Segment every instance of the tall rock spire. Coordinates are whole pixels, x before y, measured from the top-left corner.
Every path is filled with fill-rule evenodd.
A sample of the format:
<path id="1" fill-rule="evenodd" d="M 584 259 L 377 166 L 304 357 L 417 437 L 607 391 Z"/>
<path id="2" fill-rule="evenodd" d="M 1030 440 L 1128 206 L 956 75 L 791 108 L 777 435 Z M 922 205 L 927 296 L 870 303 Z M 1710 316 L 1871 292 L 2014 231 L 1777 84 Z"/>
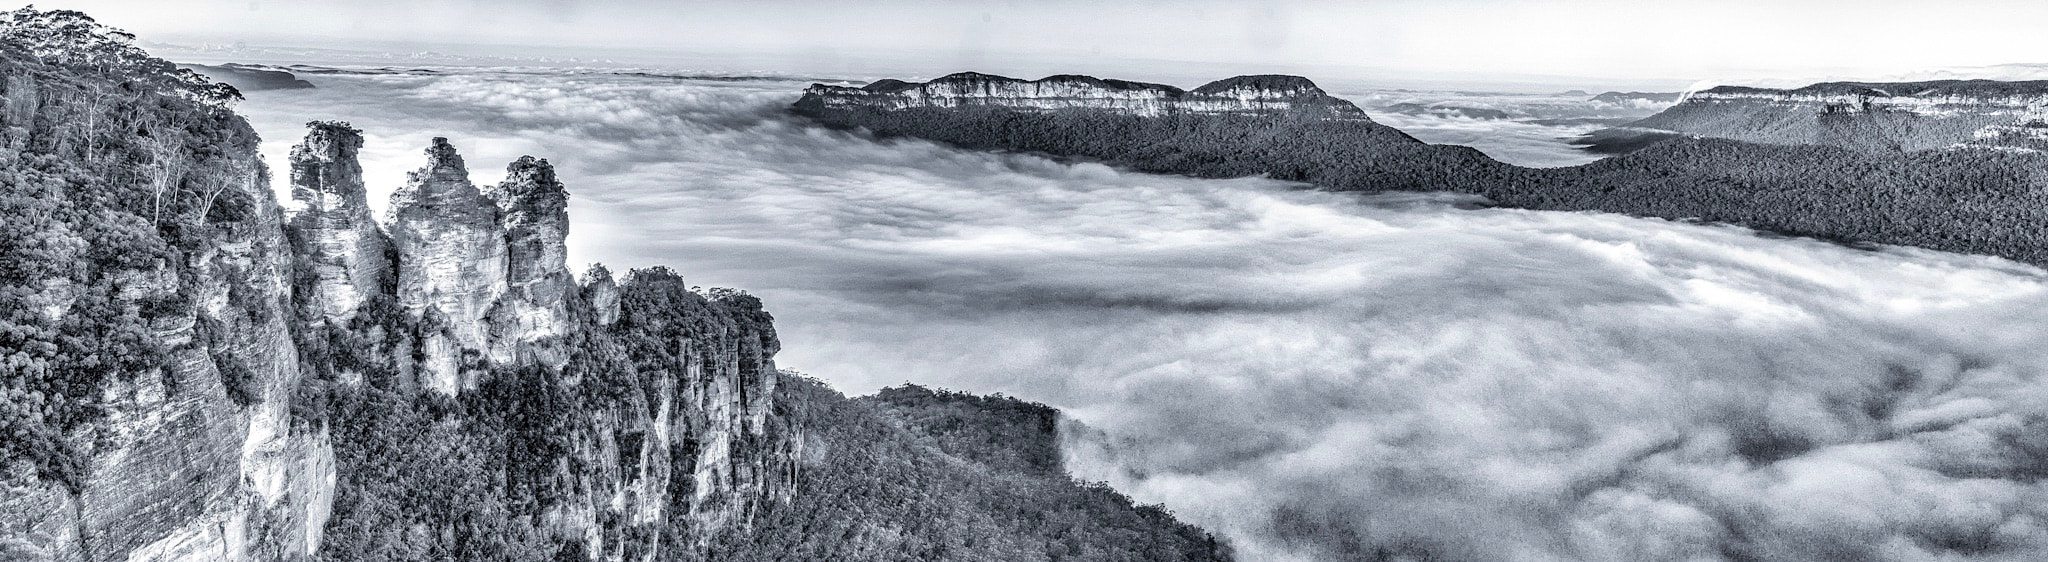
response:
<path id="1" fill-rule="evenodd" d="M 507 179 L 489 192 L 498 205 L 507 244 L 508 292 L 492 315 L 492 360 L 506 363 L 525 356 L 556 366 L 566 361 L 566 354 L 546 342 L 567 332 L 569 320 L 568 301 L 578 293 L 574 278 L 567 270 L 565 240 L 568 233 L 567 194 L 547 160 L 524 156 L 507 166 Z"/>
<path id="2" fill-rule="evenodd" d="M 373 219 L 368 208 L 358 153 L 363 141 L 360 131 L 343 122 L 308 122 L 309 131 L 302 143 L 293 147 L 289 157 L 291 172 L 291 197 L 300 210 L 290 223 L 297 242 L 299 259 L 312 272 L 313 280 L 304 313 L 307 318 L 336 320 L 352 315 L 358 306 L 371 295 L 383 290 L 389 270 L 385 249 L 389 241 Z"/>
<path id="3" fill-rule="evenodd" d="M 473 382 L 463 375 L 465 350 L 489 350 L 487 314 L 507 288 L 507 253 L 504 235 L 498 224 L 498 206 L 471 183 L 463 160 L 445 138 L 436 138 L 426 152 L 428 164 L 409 174 L 407 185 L 393 193 L 389 210 L 391 235 L 399 253 L 396 296 L 401 304 L 414 313 L 439 318 L 440 330 L 428 334 L 423 346 L 427 356 L 420 375 L 424 386 L 451 394 Z"/>

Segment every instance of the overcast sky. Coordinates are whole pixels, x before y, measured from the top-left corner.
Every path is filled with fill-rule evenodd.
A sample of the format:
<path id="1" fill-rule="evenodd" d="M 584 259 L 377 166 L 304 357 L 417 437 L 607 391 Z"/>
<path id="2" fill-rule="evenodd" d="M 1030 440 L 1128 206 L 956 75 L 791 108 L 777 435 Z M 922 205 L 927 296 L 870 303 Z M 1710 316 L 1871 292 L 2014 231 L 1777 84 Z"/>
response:
<path id="1" fill-rule="evenodd" d="M 2048 44 L 2038 40 L 2037 22 L 2048 21 L 2048 3 L 2031 0 L 1747 0 L 1692 2 L 1648 0 L 1447 0 L 1239 2 L 1138 0 L 966 1 L 911 0 L 706 2 L 642 0 L 62 0 L 39 2 L 39 8 L 75 8 L 154 40 L 304 46 L 373 45 L 382 49 L 463 50 L 462 46 L 507 45 L 588 55 L 596 47 L 628 56 L 729 57 L 740 64 L 792 71 L 974 69 L 1025 74 L 1055 69 L 1082 72 L 1107 68 L 1146 68 L 1132 62 L 1167 61 L 1216 70 L 1308 72 L 1345 78 L 1392 78 L 1560 76 L 1608 79 L 1609 83 L 1774 77 L 1796 80 L 1855 77 L 1878 78 L 1934 68 L 2048 62 Z"/>

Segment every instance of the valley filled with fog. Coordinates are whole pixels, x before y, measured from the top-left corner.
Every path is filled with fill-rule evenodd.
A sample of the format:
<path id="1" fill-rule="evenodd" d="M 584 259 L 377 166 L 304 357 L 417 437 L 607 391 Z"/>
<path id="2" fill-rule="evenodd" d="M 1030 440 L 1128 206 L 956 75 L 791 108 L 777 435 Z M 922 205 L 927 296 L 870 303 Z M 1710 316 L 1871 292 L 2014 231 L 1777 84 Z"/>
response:
<path id="1" fill-rule="evenodd" d="M 1998 259 L 1897 248 L 1866 250 L 1716 226 L 1598 214 L 1493 209 L 1455 195 L 1329 193 L 1267 179 L 1196 180 L 827 130 L 784 114 L 808 80 L 527 70 L 441 72 L 300 74 L 317 88 L 251 92 L 239 109 L 258 128 L 275 178 L 308 118 L 347 120 L 364 131 L 363 164 L 374 208 L 420 164 L 430 137 L 447 136 L 469 161 L 480 186 L 504 175 L 484 164 L 528 154 L 553 161 L 570 194 L 572 268 L 599 261 L 617 271 L 666 263 L 694 284 L 740 288 L 764 299 L 784 342 L 779 366 L 814 375 L 853 395 L 904 382 L 1021 397 L 1064 409 L 1070 468 L 1229 537 L 1248 559 L 1347 559 L 1414 549 L 1470 560 L 1935 558 L 1949 543 L 2048 549 L 2048 347 L 2048 277 L 2039 269 Z M 1593 160 L 1560 140 L 1631 112 L 1573 108 L 1566 98 L 1333 91 L 1425 141 L 1471 144 L 1507 162 L 1559 167 Z M 1376 112 L 1397 102 L 1499 110 L 1510 118 Z"/>

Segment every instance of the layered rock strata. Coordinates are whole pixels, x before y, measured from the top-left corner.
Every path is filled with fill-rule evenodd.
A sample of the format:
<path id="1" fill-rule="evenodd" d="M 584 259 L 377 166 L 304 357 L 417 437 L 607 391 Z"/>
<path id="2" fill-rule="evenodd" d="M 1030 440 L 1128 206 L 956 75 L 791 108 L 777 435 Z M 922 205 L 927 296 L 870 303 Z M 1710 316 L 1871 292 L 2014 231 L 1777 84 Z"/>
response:
<path id="1" fill-rule="evenodd" d="M 565 242 L 569 229 L 566 192 L 548 161 L 525 156 L 508 165 L 506 179 L 488 193 L 497 205 L 506 242 L 506 292 L 491 314 L 491 360 L 503 363 L 527 359 L 558 367 L 567 359 L 560 347 L 548 343 L 568 334 L 571 327 L 568 304 L 577 287 L 567 268 Z"/>
<path id="2" fill-rule="evenodd" d="M 424 364 L 419 368 L 421 385 L 448 394 L 473 386 L 478 353 L 491 348 L 487 315 L 507 289 L 507 261 L 506 242 L 496 203 L 471 183 L 464 161 L 446 138 L 435 138 L 426 152 L 428 163 L 409 174 L 407 184 L 393 193 L 388 209 L 391 236 L 398 254 L 395 296 L 400 304 L 440 328 L 428 330 Z"/>
<path id="3" fill-rule="evenodd" d="M 316 317 L 331 320 L 347 319 L 371 295 L 387 292 L 387 278 L 392 272 L 386 254 L 390 243 L 370 212 L 357 154 L 363 142 L 361 132 L 342 122 L 313 122 L 303 142 L 293 147 L 290 154 L 292 200 L 300 207 L 290 223 L 298 241 L 297 256 L 311 278 L 305 305 Z"/>

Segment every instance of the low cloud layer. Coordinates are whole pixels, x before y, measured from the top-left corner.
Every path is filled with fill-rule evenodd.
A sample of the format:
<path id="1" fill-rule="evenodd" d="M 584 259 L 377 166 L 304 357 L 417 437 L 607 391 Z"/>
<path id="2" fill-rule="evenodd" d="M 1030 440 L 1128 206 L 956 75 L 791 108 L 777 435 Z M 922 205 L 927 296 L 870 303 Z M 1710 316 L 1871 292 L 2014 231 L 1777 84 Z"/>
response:
<path id="1" fill-rule="evenodd" d="M 367 131 L 366 164 L 374 200 L 397 185 L 431 135 L 451 137 L 481 181 L 496 181 L 499 165 L 523 153 L 553 159 L 572 194 L 571 260 L 625 267 L 668 264 L 698 284 L 743 287 L 767 300 L 786 342 L 780 361 L 857 394 L 904 381 L 1037 399 L 1067 409 L 1071 466 L 1223 534 L 1250 559 L 1617 560 L 2036 560 L 2048 555 L 2048 320 L 2048 282 L 2039 270 L 1996 260 L 1898 249 L 1873 252 L 1714 227 L 1594 214 L 1471 209 L 1455 196 L 1327 194 L 1260 179 L 1214 181 L 1152 176 L 822 130 L 781 115 L 802 82 L 706 82 L 594 74 L 455 74 L 439 76 L 316 76 L 317 90 L 253 93 L 246 105 L 276 163 L 308 119 L 348 119 Z"/>
<path id="2" fill-rule="evenodd" d="M 1425 142 L 1471 146 L 1502 162 L 1533 167 L 1558 167 L 1585 164 L 1604 157 L 1572 145 L 1568 141 L 1600 129 L 1617 126 L 1652 115 L 1669 104 L 1620 104 L 1590 101 L 1591 95 L 1581 92 L 1545 94 L 1399 90 L 1373 89 L 1340 84 L 1331 86 L 1333 93 L 1362 105 L 1375 120 L 1395 127 Z M 1421 114 L 1414 110 L 1418 106 L 1432 109 Z"/>

